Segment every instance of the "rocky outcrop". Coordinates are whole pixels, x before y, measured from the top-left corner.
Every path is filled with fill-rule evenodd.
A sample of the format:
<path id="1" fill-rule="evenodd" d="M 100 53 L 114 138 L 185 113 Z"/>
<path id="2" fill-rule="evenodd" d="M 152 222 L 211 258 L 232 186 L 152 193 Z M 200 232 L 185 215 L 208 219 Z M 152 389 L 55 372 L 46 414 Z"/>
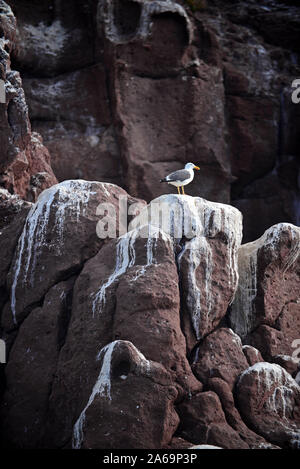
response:
<path id="1" fill-rule="evenodd" d="M 185 196 L 170 195 L 154 199 L 142 213 L 132 221 L 130 227 L 139 226 L 149 222 L 154 226 L 160 227 L 172 237 L 176 243 L 178 269 L 179 273 L 182 302 L 182 322 L 187 341 L 188 350 L 192 350 L 197 341 L 213 330 L 225 315 L 229 304 L 232 302 L 237 285 L 237 250 L 242 238 L 242 218 L 240 212 L 230 206 L 223 204 L 212 203 L 200 198 Z"/>
<path id="2" fill-rule="evenodd" d="M 300 416 L 299 409 L 300 389 L 298 385 L 284 369 L 278 365 L 264 362 L 259 362 L 242 373 L 237 384 L 237 397 L 238 405 L 247 423 L 257 432 L 273 443 L 292 448 L 299 448 L 299 444 L 300 434 L 299 430 Z"/>
<path id="3" fill-rule="evenodd" d="M 208 380 L 208 388 L 212 391 L 217 394 L 220 400 L 227 422 L 230 426 L 248 446 L 250 449 L 274 449 L 279 447 L 266 441 L 263 437 L 251 430 L 244 422 L 236 406 L 233 393 L 227 383 L 222 378 L 213 377 Z M 233 433 L 235 441 L 238 437 Z M 235 444 L 239 445 L 239 441 L 234 443 Z"/>
<path id="4" fill-rule="evenodd" d="M 18 22 L 7 4 L 0 0 L 0 78 L 6 86 L 6 102 L 0 105 L 0 247 L 3 254 L 0 266 L 0 338 L 5 341 L 7 364 L 0 367 L 0 445 L 12 448 L 147 448 L 151 449 L 200 448 L 299 448 L 299 336 L 299 229 L 295 225 L 298 215 L 297 203 L 298 107 L 291 102 L 291 83 L 297 73 L 297 49 L 292 31 L 299 21 L 299 7 L 289 7 L 269 1 L 209 2 L 110 0 L 83 2 L 41 2 L 9 0 Z M 185 195 L 161 195 L 160 177 L 192 160 L 202 167 Z M 281 28 L 279 12 L 285 16 L 285 40 L 279 43 L 272 35 Z M 154 199 L 148 204 L 131 196 L 118 185 L 124 186 L 134 196 Z M 242 245 L 242 216 L 239 207 L 244 213 L 244 240 L 253 242 Z"/>
<path id="5" fill-rule="evenodd" d="M 102 361 L 99 375 L 86 405 L 80 414 L 74 425 L 72 445 L 74 449 L 85 448 L 143 448 L 159 448 L 169 442 L 177 427 L 179 419 L 173 405 L 177 397 L 177 393 L 167 373 L 163 367 L 146 359 L 129 341 L 116 341 L 111 343 L 99 352 L 97 359 Z M 148 395 L 152 395 L 153 399 L 149 399 Z"/>
<path id="6" fill-rule="evenodd" d="M 125 200 L 125 214 L 127 215 L 127 205 L 138 201 L 127 197 L 127 193 L 116 186 L 97 182 L 88 182 L 80 180 L 70 180 L 53 186 L 42 193 L 28 214 L 8 276 L 8 284 L 10 291 L 10 303 L 6 305 L 2 322 L 4 329 L 9 330 L 15 327 L 26 315 L 29 308 L 38 303 L 48 290 L 58 281 L 79 271 L 86 260 L 97 252 L 104 240 L 98 236 L 96 228 L 100 213 L 97 216 L 97 207 L 101 204 L 111 204 L 111 218 L 115 235 L 120 228 L 119 223 L 119 213 L 120 207 L 118 197 Z"/>
<path id="7" fill-rule="evenodd" d="M 0 104 L 0 146 L 1 150 L 0 159 L 0 183 L 3 188 L 15 193 L 28 200 L 35 201 L 37 196 L 41 191 L 57 182 L 50 165 L 50 156 L 47 148 L 43 145 L 41 136 L 35 132 L 32 132 L 21 78 L 19 72 L 11 69 L 10 54 L 15 44 L 16 32 L 16 20 L 10 8 L 5 2 L 1 0 L 0 5 L 0 79 L 4 82 L 5 102 Z"/>
<path id="8" fill-rule="evenodd" d="M 180 429 L 183 436 L 187 439 L 195 444 L 208 444 L 230 449 L 248 449 L 248 445 L 240 437 L 227 423 L 219 398 L 213 391 L 207 391 L 197 395 L 190 401 L 188 401 L 178 407 L 179 414 L 181 418 L 182 424 Z"/>
<path id="9" fill-rule="evenodd" d="M 2 397 L 1 416 L 4 445 L 25 448 L 45 447 L 56 448 L 170 448 L 180 445 L 206 444 L 226 448 L 269 448 L 293 445 L 291 433 L 297 422 L 297 383 L 280 365 L 268 364 L 282 374 L 285 383 L 274 384 L 288 396 L 296 396 L 288 401 L 288 436 L 276 436 L 267 432 L 273 415 L 268 409 L 268 424 L 262 426 L 258 417 L 247 418 L 260 392 L 253 383 L 249 404 L 244 402 L 245 377 L 262 364 L 261 350 L 242 343 L 240 336 L 227 327 L 227 310 L 236 295 L 229 317 L 231 323 L 238 299 L 238 252 L 242 236 L 241 215 L 235 208 L 188 196 L 166 195 L 146 205 L 112 184 L 71 179 L 44 191 L 33 206 L 19 202 L 20 209 L 13 221 L 22 215 L 24 226 L 14 241 L 16 249 L 7 278 L 9 299 L 2 312 L 1 323 L 8 350 L 4 393 Z M 272 263 L 280 269 L 291 257 L 292 225 L 275 227 L 283 236 L 263 250 L 265 272 Z M 296 376 L 297 371 L 286 358 L 280 362 Z M 288 295 L 294 290 L 294 284 L 286 282 L 282 294 Z M 275 318 L 269 304 L 265 302 L 265 317 Z M 263 373 L 260 386 L 268 387 L 269 377 Z M 7 208 L 7 229 L 12 216 Z M 207 309 L 207 294 L 211 299 L 211 310 Z M 240 284 L 244 277 L 240 271 Z"/>
<path id="10" fill-rule="evenodd" d="M 11 445 L 27 448 L 37 448 L 43 439 L 48 405 L 48 401 L 61 347 L 63 343 L 70 313 L 71 297 L 74 278 L 67 281 L 58 283 L 50 289 L 45 298 L 43 305 L 32 310 L 29 316 L 22 322 L 9 356 L 9 362 L 6 368 L 6 388 L 3 398 L 5 418 L 3 424 L 5 428 L 5 440 Z"/>
<path id="11" fill-rule="evenodd" d="M 116 223 L 114 217 L 120 218 L 120 198 L 126 198 L 126 209 L 132 212 L 134 199 L 128 199 L 125 192 L 113 185 L 82 181 L 66 181 L 43 192 L 28 214 L 8 277 L 11 297 L 2 314 L 2 326 L 8 332 L 22 323 L 10 352 L 10 366 L 7 370 L 9 385 L 4 396 L 3 410 L 8 429 L 8 441 L 28 448 L 47 443 L 55 447 L 70 446 L 75 425 L 88 402 L 96 382 L 97 354 L 110 343 L 126 341 L 132 343 L 146 358 L 164 368 L 174 389 L 174 401 L 202 391 L 202 384 L 193 374 L 186 355 L 186 339 L 181 329 L 180 282 L 178 277 L 176 247 L 180 240 L 175 238 L 173 233 L 157 226 L 154 220 L 141 225 L 151 206 L 141 212 L 130 226 L 131 230 L 115 240 L 105 243 L 98 233 L 97 214 L 103 214 L 99 207 L 111 205 L 114 209 L 106 219 L 107 225 L 115 224 L 115 233 L 108 232 L 111 236 L 120 234 L 125 227 Z M 188 197 L 175 196 L 173 206 L 167 198 L 168 213 L 185 202 L 185 209 L 182 216 L 191 221 L 196 213 L 194 239 L 215 234 L 215 244 L 221 247 L 224 239 L 217 240 L 223 226 L 224 235 L 231 230 L 225 241 L 233 244 L 225 249 L 231 253 L 230 261 L 235 262 L 237 249 L 241 239 L 240 216 L 236 210 L 231 213 L 231 208 Z M 17 404 L 10 410 L 16 395 L 12 378 L 16 370 L 20 370 L 16 383 L 17 389 L 23 389 L 22 381 L 27 379 L 26 367 L 21 367 L 20 360 L 30 331 L 35 330 L 35 322 L 47 331 L 48 339 L 45 344 L 55 370 L 42 377 L 45 391 L 36 389 L 35 380 L 26 389 L 29 396 L 29 411 L 20 416 L 21 410 Z M 59 290 L 62 278 L 77 274 L 84 263 L 84 268 L 76 280 L 72 294 Z M 22 419 L 35 418 L 37 411 L 39 423 L 47 428 L 42 435 L 35 425 L 22 437 L 24 430 Z M 168 444 L 178 424 L 173 409 L 172 425 L 173 433 L 161 437 L 160 445 Z M 40 317 L 49 316 L 48 307 L 57 310 L 57 319 L 51 316 L 50 330 Z M 65 295 L 72 299 L 71 311 L 63 307 Z M 44 354 L 33 353 L 43 369 Z M 89 441 L 89 436 L 79 446 L 103 444 Z M 30 410 L 31 402 L 41 402 L 34 412 Z M 20 428 L 20 435 L 12 435 L 14 424 Z M 60 343 L 57 338 L 63 328 L 67 328 Z M 237 222 L 237 232 L 230 224 L 231 217 Z M 207 206 L 210 211 L 203 219 L 202 209 Z M 226 313 L 228 302 L 224 301 L 222 315 Z M 80 374 L 81 363 L 86 363 Z M 69 395 L 77 396 L 70 401 Z"/>
<path id="12" fill-rule="evenodd" d="M 131 230 L 116 241 L 112 241 L 101 248 L 98 254 L 87 262 L 76 282 L 73 297 L 72 315 L 65 344 L 61 353 L 50 399 L 51 431 L 56 438 L 55 445 L 64 440 L 67 444 L 74 420 L 78 415 L 83 402 L 88 400 L 88 389 L 92 386 L 91 378 L 94 372 L 94 358 L 99 348 L 114 340 L 126 340 L 134 344 L 147 359 L 160 363 L 168 370 L 181 399 L 202 389 L 201 381 L 196 380 L 187 361 L 185 338 L 181 330 L 180 303 L 180 286 L 174 249 L 177 245 L 171 223 L 169 227 L 165 217 L 163 227 L 159 223 L 160 219 L 155 216 L 148 220 L 148 216 L 152 209 L 151 203 L 129 226 Z M 220 211 L 220 217 L 203 219 L 202 210 L 208 202 L 187 197 L 175 197 L 161 200 L 170 215 L 173 210 L 180 210 L 183 202 L 185 206 L 182 216 L 187 221 L 197 216 L 195 237 L 208 235 L 205 229 L 210 221 L 212 231 L 218 233 L 222 225 L 221 210 L 230 214 L 230 207 L 213 204 L 209 208 Z M 233 209 L 233 220 L 237 220 L 237 233 L 232 229 L 230 241 L 234 245 L 225 248 L 232 253 L 231 262 L 235 262 L 236 250 L 241 238 L 239 213 Z M 87 364 L 79 376 L 76 370 L 84 360 Z M 71 401 L 66 397 L 76 392 L 77 399 Z M 62 409 L 68 409 L 67 418 L 62 418 Z M 224 301 L 222 314 L 225 315 L 228 302 Z M 223 220 L 224 230 L 228 229 L 225 214 Z M 78 349 L 78 341 L 89 346 Z M 216 237 L 216 245 L 221 246 L 222 242 Z M 195 293 L 191 290 L 190 297 Z"/>
<path id="13" fill-rule="evenodd" d="M 180 328 L 179 301 L 179 292 L 176 268 L 171 240 L 162 232 L 156 231 L 147 238 L 142 238 L 140 230 L 132 230 L 117 240 L 113 240 L 102 248 L 96 256 L 87 262 L 76 282 L 73 297 L 72 315 L 65 344 L 62 350 L 50 399 L 50 407 L 53 421 L 50 430 L 58 441 L 67 441 L 75 421 L 82 410 L 82 403 L 87 401 L 93 381 L 95 366 L 95 358 L 100 348 L 115 340 L 124 340 L 132 342 L 147 359 L 160 363 L 167 369 L 181 399 L 185 395 L 201 390 L 203 386 L 194 377 L 186 357 L 184 336 Z M 80 374 L 76 371 L 84 361 L 85 365 Z M 68 396 L 75 393 L 77 397 L 70 402 Z M 67 413 L 62 413 L 62 409 L 68 409 Z M 78 347 L 79 342 L 85 346 Z"/>
<path id="14" fill-rule="evenodd" d="M 239 284 L 229 317 L 232 328 L 248 343 L 259 349 L 265 359 L 270 359 L 278 354 L 293 355 L 293 342 L 299 338 L 299 295 L 297 286 L 299 282 L 300 256 L 300 232 L 299 228 L 290 224 L 283 223 L 272 227 L 258 240 L 241 246 L 239 250 Z"/>
<path id="15" fill-rule="evenodd" d="M 230 329 L 226 328 L 220 328 L 205 337 L 201 343 L 196 349 L 192 367 L 195 374 L 205 385 L 210 378 L 220 378 L 226 382 L 232 391 L 236 380 L 240 373 L 248 367 L 248 362 L 243 352 L 241 338 Z"/>

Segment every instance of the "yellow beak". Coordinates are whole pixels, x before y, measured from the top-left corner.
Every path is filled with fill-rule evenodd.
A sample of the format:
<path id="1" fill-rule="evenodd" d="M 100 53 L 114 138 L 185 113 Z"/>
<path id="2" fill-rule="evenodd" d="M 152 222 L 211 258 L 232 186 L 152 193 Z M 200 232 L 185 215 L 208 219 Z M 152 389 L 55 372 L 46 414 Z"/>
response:
<path id="1" fill-rule="evenodd" d="M 196 166 L 194 166 L 194 169 L 199 170 L 200 170 L 200 167 Z"/>

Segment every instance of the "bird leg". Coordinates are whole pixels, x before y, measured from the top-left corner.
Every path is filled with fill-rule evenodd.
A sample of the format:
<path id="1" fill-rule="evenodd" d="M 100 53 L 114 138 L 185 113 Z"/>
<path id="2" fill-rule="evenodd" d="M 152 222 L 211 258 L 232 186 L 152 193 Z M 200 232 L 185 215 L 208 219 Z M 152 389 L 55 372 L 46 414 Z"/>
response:
<path id="1" fill-rule="evenodd" d="M 178 187 L 177 185 L 178 194 L 180 195 L 179 185 Z"/>
<path id="2" fill-rule="evenodd" d="M 182 186 L 182 194 L 185 195 L 184 188 L 184 186 Z"/>

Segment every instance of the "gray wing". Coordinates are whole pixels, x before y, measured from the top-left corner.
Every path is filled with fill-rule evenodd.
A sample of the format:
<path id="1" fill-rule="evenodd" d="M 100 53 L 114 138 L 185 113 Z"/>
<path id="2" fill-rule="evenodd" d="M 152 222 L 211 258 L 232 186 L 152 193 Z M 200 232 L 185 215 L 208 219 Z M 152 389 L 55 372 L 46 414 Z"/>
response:
<path id="1" fill-rule="evenodd" d="M 168 181 L 183 181 L 191 177 L 190 171 L 183 169 L 181 170 L 180 170 L 173 172 L 166 176 L 165 180 Z"/>

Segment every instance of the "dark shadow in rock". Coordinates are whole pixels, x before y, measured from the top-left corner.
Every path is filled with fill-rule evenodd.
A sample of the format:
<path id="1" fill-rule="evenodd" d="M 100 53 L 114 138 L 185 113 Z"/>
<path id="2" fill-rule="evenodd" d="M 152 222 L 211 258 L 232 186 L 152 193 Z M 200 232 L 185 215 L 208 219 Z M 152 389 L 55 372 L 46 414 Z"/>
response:
<path id="1" fill-rule="evenodd" d="M 139 26 L 140 19 L 141 13 L 141 5 L 133 1 L 127 0 L 115 0 L 114 7 L 114 23 L 117 29 L 120 36 L 128 38 L 128 39 L 134 36 Z"/>

